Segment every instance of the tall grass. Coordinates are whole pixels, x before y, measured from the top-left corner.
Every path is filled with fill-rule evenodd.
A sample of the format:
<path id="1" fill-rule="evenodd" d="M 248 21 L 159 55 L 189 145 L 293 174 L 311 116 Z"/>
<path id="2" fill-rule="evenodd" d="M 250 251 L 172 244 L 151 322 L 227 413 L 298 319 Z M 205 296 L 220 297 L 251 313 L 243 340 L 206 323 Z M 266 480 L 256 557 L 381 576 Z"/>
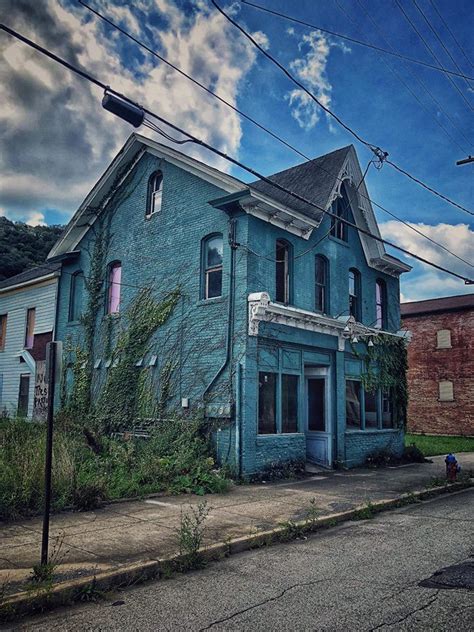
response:
<path id="1" fill-rule="evenodd" d="M 205 440 L 200 436 L 198 424 L 191 421 L 172 420 L 158 424 L 149 440 L 137 439 L 128 441 L 97 436 L 92 447 L 82 434 L 57 429 L 54 434 L 53 465 L 53 509 L 57 511 L 69 507 L 80 509 L 93 509 L 103 500 L 139 496 L 160 491 L 174 493 L 191 492 L 201 494 L 226 491 L 230 482 L 216 469 Z M 40 423 L 15 420 L 0 422 L 0 519 L 9 520 L 39 513 L 44 505 L 45 425 Z"/>

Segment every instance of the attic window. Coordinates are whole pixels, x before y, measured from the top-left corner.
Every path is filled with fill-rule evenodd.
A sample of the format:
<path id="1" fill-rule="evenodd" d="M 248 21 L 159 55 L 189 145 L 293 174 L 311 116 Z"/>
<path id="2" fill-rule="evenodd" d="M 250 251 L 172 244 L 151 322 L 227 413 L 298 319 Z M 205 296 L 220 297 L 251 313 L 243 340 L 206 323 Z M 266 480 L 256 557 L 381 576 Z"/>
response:
<path id="1" fill-rule="evenodd" d="M 331 236 L 335 237 L 343 241 L 347 241 L 347 224 L 342 220 L 347 220 L 348 216 L 348 212 L 350 205 L 345 186 L 344 184 L 341 185 L 340 196 L 332 203 L 331 212 L 334 214 L 331 218 Z"/>
<path id="2" fill-rule="evenodd" d="M 162 199 L 163 175 L 161 171 L 155 171 L 149 179 L 148 188 L 148 194 L 146 214 L 147 218 L 152 216 L 152 215 L 161 211 Z"/>

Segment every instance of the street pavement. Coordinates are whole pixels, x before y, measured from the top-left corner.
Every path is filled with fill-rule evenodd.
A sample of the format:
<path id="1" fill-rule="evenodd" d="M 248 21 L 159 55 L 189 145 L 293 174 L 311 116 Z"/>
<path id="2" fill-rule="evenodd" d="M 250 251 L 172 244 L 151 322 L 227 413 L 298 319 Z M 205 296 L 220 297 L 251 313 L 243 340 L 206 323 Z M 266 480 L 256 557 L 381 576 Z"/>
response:
<path id="1" fill-rule="evenodd" d="M 205 497 L 210 510 L 204 544 L 224 543 L 231 538 L 245 537 L 277 526 L 282 523 L 307 518 L 309 510 L 316 510 L 318 516 L 329 516 L 375 501 L 396 498 L 406 492 L 423 489 L 445 479 L 444 456 L 432 457 L 433 462 L 378 469 L 359 468 L 351 471 L 334 471 L 320 470 L 307 479 L 254 485 L 237 485 L 228 493 Z M 54 579 L 56 583 L 122 568 L 127 564 L 169 557 L 178 552 L 178 535 L 182 514 L 204 500 L 201 496 L 181 495 L 130 501 L 111 504 L 95 511 L 59 513 L 51 517 L 51 550 L 61 547 Z M 30 577 L 32 567 L 38 563 L 43 525 L 40 517 L 0 526 L 0 586 L 5 585 L 7 595 L 22 590 Z M 474 453 L 465 453 L 457 456 L 465 472 L 474 469 Z"/>
<path id="2" fill-rule="evenodd" d="M 473 560 L 474 492 L 473 488 L 378 515 L 372 519 L 347 523 L 293 542 L 247 552 L 210 565 L 202 570 L 160 581 L 154 581 L 110 595 L 105 601 L 77 606 L 25 621 L 14 629 L 42 631 L 107 630 L 190 630 L 194 631 L 251 630 L 259 631 L 318 630 L 338 631 L 409 630 L 451 631 L 462 632 L 473 629 L 474 602 L 472 589 L 474 585 Z M 445 580 L 443 575 L 435 575 L 435 587 L 419 586 L 441 569 L 464 562 L 469 563 Z M 444 588 L 443 580 L 456 586 L 456 577 L 464 587 Z"/>

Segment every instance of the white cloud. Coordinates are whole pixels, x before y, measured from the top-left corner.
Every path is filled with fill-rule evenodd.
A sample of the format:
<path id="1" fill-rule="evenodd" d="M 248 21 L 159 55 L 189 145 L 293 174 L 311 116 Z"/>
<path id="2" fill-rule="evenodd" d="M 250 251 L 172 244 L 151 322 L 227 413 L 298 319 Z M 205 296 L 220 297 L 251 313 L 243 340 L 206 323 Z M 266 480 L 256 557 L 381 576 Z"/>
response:
<path id="1" fill-rule="evenodd" d="M 336 47 L 346 53 L 352 50 L 342 43 L 332 41 L 319 30 L 304 35 L 299 45 L 299 51 L 307 50 L 303 57 L 299 57 L 290 63 L 290 68 L 297 77 L 318 99 L 325 107 L 329 108 L 331 104 L 332 85 L 327 76 L 327 64 L 331 48 Z M 310 130 L 317 124 L 320 119 L 322 111 L 315 101 L 302 89 L 296 88 L 288 93 L 286 97 L 290 105 L 292 115 L 303 129 Z"/>
<path id="2" fill-rule="evenodd" d="M 101 91 L 5 34 L 0 34 L 0 55 L 6 63 L 0 64 L 0 130 L 0 203 L 9 217 L 19 219 L 38 209 L 54 208 L 69 215 L 74 211 L 133 129 L 101 108 Z M 48 0 L 33 5 L 29 0 L 4 0 L 12 27 L 77 65 L 81 66 L 118 90 L 226 152 L 237 156 L 242 136 L 241 124 L 237 114 L 115 31 L 105 30 L 102 22 L 80 5 Z M 110 0 L 103 4 L 102 11 L 185 71 L 236 106 L 240 84 L 256 60 L 256 50 L 221 15 L 201 0 L 194 0 L 191 9 L 185 13 L 171 0 L 139 0 L 132 5 L 125 5 L 117 0 Z M 229 163 L 206 153 L 205 159 L 222 169 L 229 169 Z M 203 158 L 205 151 L 188 145 L 185 150 Z M 262 45 L 268 46 L 268 40 L 263 32 L 255 34 Z M 134 55 L 123 56 L 123 50 L 133 51 Z M 147 130 L 139 130 L 154 137 L 158 136 Z"/>
<path id="3" fill-rule="evenodd" d="M 401 276 L 402 301 L 413 301 L 436 297 L 468 293 L 472 293 L 473 287 L 465 284 L 461 281 L 426 264 L 407 257 L 408 262 L 414 266 L 412 272 Z M 401 221 L 393 220 L 379 224 L 382 236 L 426 259 L 468 278 L 472 278 L 474 274 L 474 268 L 462 262 L 404 225 Z M 409 222 L 410 225 L 441 244 L 466 261 L 471 263 L 474 256 L 474 233 L 467 224 L 454 224 L 440 223 L 436 224 L 414 223 Z"/>
<path id="4" fill-rule="evenodd" d="M 46 225 L 44 216 L 41 212 L 37 212 L 31 211 L 28 216 L 25 223 L 31 226 L 44 226 Z"/>

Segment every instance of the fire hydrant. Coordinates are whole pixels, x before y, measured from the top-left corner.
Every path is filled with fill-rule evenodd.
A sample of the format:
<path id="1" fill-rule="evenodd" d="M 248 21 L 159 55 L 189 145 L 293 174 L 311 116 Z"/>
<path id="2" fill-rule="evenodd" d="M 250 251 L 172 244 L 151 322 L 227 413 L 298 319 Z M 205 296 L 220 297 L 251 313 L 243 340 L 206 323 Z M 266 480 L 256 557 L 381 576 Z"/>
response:
<path id="1" fill-rule="evenodd" d="M 445 457 L 446 471 L 446 477 L 449 482 L 455 482 L 457 475 L 461 468 L 456 459 L 455 455 L 450 453 Z"/>

